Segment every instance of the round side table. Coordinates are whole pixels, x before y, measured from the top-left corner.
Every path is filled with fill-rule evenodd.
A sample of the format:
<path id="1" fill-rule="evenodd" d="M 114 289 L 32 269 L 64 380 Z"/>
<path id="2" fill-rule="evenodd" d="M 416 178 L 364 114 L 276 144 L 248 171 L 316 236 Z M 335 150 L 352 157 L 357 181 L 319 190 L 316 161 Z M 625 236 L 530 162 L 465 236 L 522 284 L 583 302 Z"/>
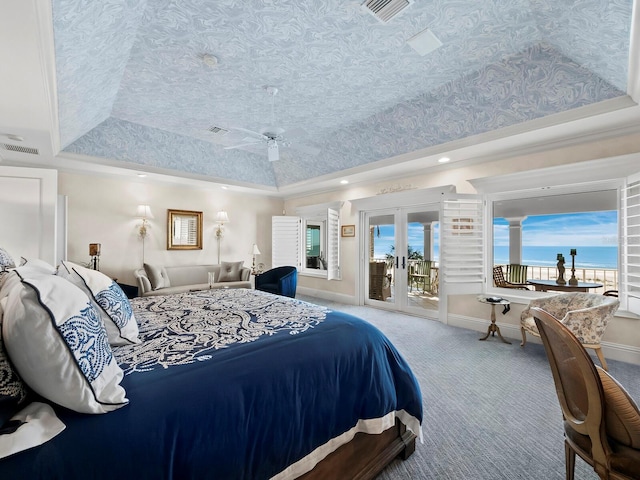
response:
<path id="1" fill-rule="evenodd" d="M 487 339 L 490 335 L 495 336 L 496 331 L 499 337 L 504 343 L 511 344 L 511 343 L 503 338 L 500 332 L 500 330 L 496 323 L 496 319 L 495 308 L 496 305 L 502 305 L 506 306 L 511 304 L 509 301 L 503 298 L 481 295 L 477 297 L 477 300 L 483 303 L 491 305 L 491 322 L 488 328 L 487 334 L 483 337 L 478 340 L 482 341 Z"/>

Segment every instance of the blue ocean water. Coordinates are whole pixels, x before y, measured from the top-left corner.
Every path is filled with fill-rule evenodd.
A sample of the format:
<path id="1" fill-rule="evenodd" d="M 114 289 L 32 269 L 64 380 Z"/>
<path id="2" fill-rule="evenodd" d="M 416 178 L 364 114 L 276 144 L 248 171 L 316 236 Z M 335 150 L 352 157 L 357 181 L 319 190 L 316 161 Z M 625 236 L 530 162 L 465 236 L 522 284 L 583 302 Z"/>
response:
<path id="1" fill-rule="evenodd" d="M 571 259 L 570 252 L 571 248 L 576 248 L 575 264 L 576 268 L 596 268 L 617 269 L 618 263 L 618 246 L 585 246 L 581 247 L 539 246 L 522 246 L 522 264 L 528 265 L 551 266 L 555 266 L 557 262 L 557 254 L 562 253 L 565 259 L 565 267 L 571 268 Z M 509 246 L 494 246 L 494 264 L 509 264 Z"/>

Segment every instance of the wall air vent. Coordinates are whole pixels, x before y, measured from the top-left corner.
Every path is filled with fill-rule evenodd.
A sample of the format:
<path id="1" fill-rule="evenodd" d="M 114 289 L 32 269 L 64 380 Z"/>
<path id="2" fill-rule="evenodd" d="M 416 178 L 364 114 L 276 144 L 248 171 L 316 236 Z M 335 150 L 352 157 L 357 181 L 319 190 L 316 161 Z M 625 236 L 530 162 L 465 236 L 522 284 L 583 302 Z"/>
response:
<path id="1" fill-rule="evenodd" d="M 208 128 L 209 132 L 217 136 L 221 136 L 225 135 L 230 131 L 223 128 L 216 126 L 212 126 Z"/>
<path id="2" fill-rule="evenodd" d="M 393 18 L 412 4 L 413 0 L 368 0 L 361 6 L 367 11 L 376 17 L 380 22 L 385 23 L 389 22 Z"/>
<path id="3" fill-rule="evenodd" d="M 30 147 L 26 147 L 13 145 L 4 143 L 0 143 L 0 148 L 4 149 L 4 150 L 17 152 L 22 153 L 30 154 L 39 155 L 39 153 L 38 149 Z"/>

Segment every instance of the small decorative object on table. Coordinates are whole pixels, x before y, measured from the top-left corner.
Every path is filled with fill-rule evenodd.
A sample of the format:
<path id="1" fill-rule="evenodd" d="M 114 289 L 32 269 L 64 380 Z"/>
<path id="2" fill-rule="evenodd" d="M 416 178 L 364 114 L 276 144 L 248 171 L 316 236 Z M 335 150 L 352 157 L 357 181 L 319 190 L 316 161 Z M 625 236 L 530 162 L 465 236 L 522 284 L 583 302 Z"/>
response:
<path id="1" fill-rule="evenodd" d="M 99 259 L 101 247 L 101 243 L 89 243 L 89 253 L 91 258 L 90 263 L 90 267 L 94 270 L 99 270 Z"/>
<path id="2" fill-rule="evenodd" d="M 572 258 L 572 262 L 571 273 L 572 271 L 571 277 L 569 280 L 569 285 L 577 285 L 578 281 L 575 276 L 575 257 L 577 254 L 577 250 L 575 249 L 570 249 L 570 254 Z"/>
<path id="3" fill-rule="evenodd" d="M 564 257 L 562 253 L 558 253 L 557 256 L 557 261 L 558 277 L 556 281 L 557 285 L 565 285 L 566 283 L 564 276 L 565 269 L 564 265 L 565 261 Z"/>

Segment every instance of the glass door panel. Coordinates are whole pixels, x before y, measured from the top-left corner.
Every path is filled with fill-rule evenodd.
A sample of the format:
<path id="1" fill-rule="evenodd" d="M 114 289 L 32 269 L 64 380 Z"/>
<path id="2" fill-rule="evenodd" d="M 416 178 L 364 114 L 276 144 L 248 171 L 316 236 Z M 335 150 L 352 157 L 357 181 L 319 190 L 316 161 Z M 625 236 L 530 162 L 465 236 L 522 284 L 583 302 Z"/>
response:
<path id="1" fill-rule="evenodd" d="M 367 251 L 365 257 L 365 303 L 372 304 L 393 304 L 397 302 L 395 274 L 395 255 L 396 235 L 395 214 L 391 212 L 386 214 L 382 213 L 369 214 L 365 217 L 368 237 L 366 244 Z"/>
<path id="2" fill-rule="evenodd" d="M 421 315 L 436 316 L 439 308 L 438 290 L 439 284 L 439 205 L 420 207 L 419 209 L 402 209 L 403 224 L 405 229 L 407 262 L 407 286 L 403 310 Z"/>

